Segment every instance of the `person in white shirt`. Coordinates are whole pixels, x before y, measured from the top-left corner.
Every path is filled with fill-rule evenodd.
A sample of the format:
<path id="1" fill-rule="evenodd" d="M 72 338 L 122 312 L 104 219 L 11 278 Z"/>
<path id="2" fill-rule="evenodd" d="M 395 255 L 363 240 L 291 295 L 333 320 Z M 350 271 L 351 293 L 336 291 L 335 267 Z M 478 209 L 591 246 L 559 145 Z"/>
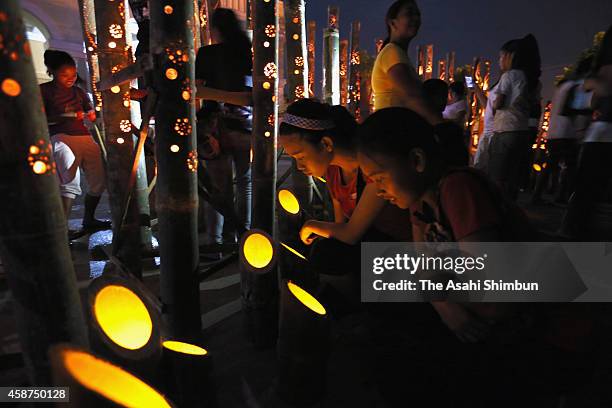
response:
<path id="1" fill-rule="evenodd" d="M 448 101 L 443 113 L 443 117 L 444 119 L 453 121 L 463 129 L 465 128 L 465 123 L 467 108 L 465 86 L 463 82 L 454 82 L 449 85 Z"/>
<path id="2" fill-rule="evenodd" d="M 528 123 L 530 108 L 530 92 L 537 88 L 540 73 L 539 66 L 539 58 L 533 58 L 528 51 L 531 47 L 529 43 L 535 42 L 535 38 L 529 35 L 522 39 L 511 40 L 503 46 L 500 52 L 499 64 L 502 74 L 496 88 L 496 96 L 492 106 L 494 114 L 493 127 L 494 134 L 490 144 L 488 170 L 490 178 L 497 183 L 508 198 L 513 200 L 517 198 L 521 166 L 516 163 L 521 163 L 529 148 L 529 140 Z"/>
<path id="3" fill-rule="evenodd" d="M 585 89 L 593 92 L 591 106 L 593 110 L 593 121 L 586 132 L 580 152 L 576 180 L 576 187 L 567 209 L 561 228 L 560 234 L 573 240 L 586 241 L 612 240 L 609 229 L 605 230 L 593 220 L 595 204 L 599 201 L 610 201 L 612 174 L 612 108 L 612 25 L 606 31 L 593 67 L 593 75 L 585 80 Z"/>

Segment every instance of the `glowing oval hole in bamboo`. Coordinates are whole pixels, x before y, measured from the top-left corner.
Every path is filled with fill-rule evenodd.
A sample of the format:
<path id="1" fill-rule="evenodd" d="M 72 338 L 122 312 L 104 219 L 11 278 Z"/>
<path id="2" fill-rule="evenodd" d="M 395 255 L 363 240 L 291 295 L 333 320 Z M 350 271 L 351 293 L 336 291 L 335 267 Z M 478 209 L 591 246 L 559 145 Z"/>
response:
<path id="1" fill-rule="evenodd" d="M 291 282 L 288 282 L 287 284 L 290 291 L 302 304 L 314 312 L 320 315 L 325 315 L 326 311 L 324 307 L 310 294 L 303 289 Z"/>
<path id="2" fill-rule="evenodd" d="M 176 341 L 163 341 L 163 347 L 173 351 L 185 354 L 196 355 L 204 356 L 204 355 L 208 354 L 207 350 L 198 346 L 192 344 Z"/>
<path id="3" fill-rule="evenodd" d="M 84 387 L 99 394 L 121 406 L 144 407 L 170 407 L 169 403 L 161 394 L 138 378 L 109 362 L 105 361 L 85 352 L 74 350 L 64 350 L 62 354 L 62 361 L 70 375 Z"/>
<path id="4" fill-rule="evenodd" d="M 247 262 L 253 267 L 260 269 L 266 267 L 273 260 L 273 249 L 272 242 L 265 236 L 259 233 L 254 233 L 245 240 L 243 250 L 244 256 Z"/>
<path id="5" fill-rule="evenodd" d="M 18 96 L 21 92 L 21 87 L 19 83 L 15 80 L 11 78 L 8 78 L 4 79 L 1 86 L 2 92 L 9 96 L 14 97 Z"/>
<path id="6" fill-rule="evenodd" d="M 536 172 L 540 172 L 542 169 L 542 167 L 538 164 L 533 164 L 533 168 Z"/>
<path id="7" fill-rule="evenodd" d="M 174 153 L 180 152 L 179 151 L 180 149 L 178 145 L 174 144 L 170 146 L 170 151 Z"/>
<path id="8" fill-rule="evenodd" d="M 170 80 L 174 80 L 177 79 L 178 75 L 178 73 L 176 69 L 172 68 L 168 68 L 165 73 L 166 77 Z"/>
<path id="9" fill-rule="evenodd" d="M 122 138 L 117 138 L 116 140 L 118 144 L 122 144 L 126 141 Z"/>
<path id="10" fill-rule="evenodd" d="M 294 194 L 290 190 L 283 189 L 278 192 L 278 199 L 281 206 L 284 210 L 291 214 L 298 214 L 300 211 L 300 205 L 298 200 Z"/>
<path id="11" fill-rule="evenodd" d="M 116 48 L 117 44 L 114 42 L 112 41 L 108 43 L 108 47 L 112 49 Z"/>
<path id="12" fill-rule="evenodd" d="M 167 6 L 164 6 L 164 13 L 168 15 L 172 14 L 173 12 L 173 7 L 169 5 L 165 5 Z"/>
<path id="13" fill-rule="evenodd" d="M 263 83 L 262 86 L 265 90 L 269 90 L 271 88 L 271 84 L 270 83 L 266 81 L 266 82 Z"/>
<path id="14" fill-rule="evenodd" d="M 114 86 L 111 88 L 111 92 L 115 94 L 118 94 L 121 90 L 119 86 Z"/>
<path id="15" fill-rule="evenodd" d="M 97 322 L 102 330 L 113 342 L 121 347 L 131 350 L 136 350 L 145 346 L 149 341 L 151 337 L 153 328 L 151 318 L 145 305 L 139 297 L 129 289 L 123 286 L 115 285 L 110 285 L 103 288 L 96 296 L 94 302 L 94 314 Z"/>
<path id="16" fill-rule="evenodd" d="M 29 153 L 35 155 L 40 153 L 40 148 L 38 146 L 32 145 L 29 149 Z"/>

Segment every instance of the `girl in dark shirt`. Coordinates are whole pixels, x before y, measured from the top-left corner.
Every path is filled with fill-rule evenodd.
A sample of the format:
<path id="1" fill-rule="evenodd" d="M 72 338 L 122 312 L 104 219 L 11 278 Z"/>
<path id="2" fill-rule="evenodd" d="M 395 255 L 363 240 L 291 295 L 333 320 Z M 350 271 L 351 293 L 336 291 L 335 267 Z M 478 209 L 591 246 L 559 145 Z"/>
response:
<path id="1" fill-rule="evenodd" d="M 251 173 L 250 164 L 252 112 L 250 106 L 242 106 L 210 100 L 205 100 L 198 114 L 198 149 L 200 156 L 206 159 L 204 171 L 210 176 L 211 192 L 215 201 L 220 202 L 225 211 L 235 211 L 237 225 L 226 225 L 225 230 L 230 234 L 229 241 L 235 241 L 235 234 L 249 229 L 251 221 Z M 252 73 L 252 62 L 251 43 L 233 11 L 229 9 L 220 8 L 215 10 L 211 18 L 212 37 L 214 44 L 203 47 L 198 51 L 196 62 L 196 82 L 198 86 L 233 92 L 242 92 L 248 90 Z M 229 223 L 230 217 L 225 218 L 210 205 L 206 204 L 207 243 L 215 248 L 211 253 L 211 257 L 219 257 L 218 249 L 223 242 L 224 221 Z M 234 172 L 236 183 L 236 198 L 233 189 Z"/>
<path id="2" fill-rule="evenodd" d="M 54 157 L 60 179 L 60 187 L 66 218 L 68 219 L 74 198 L 81 193 L 80 184 L 79 167 L 83 170 L 87 178 L 89 189 L 84 201 L 85 211 L 83 222 L 83 229 L 92 230 L 110 228 L 110 222 L 95 219 L 94 215 L 101 196 L 105 189 L 105 173 L 100 148 L 94 141 L 83 122 L 85 118 L 92 122 L 96 120 L 96 115 L 92 108 L 88 97 L 83 90 L 75 85 L 77 80 L 76 63 L 70 55 L 63 51 L 47 50 L 44 55 L 44 61 L 53 80 L 40 86 L 41 93 L 49 126 L 49 131 L 54 148 Z"/>

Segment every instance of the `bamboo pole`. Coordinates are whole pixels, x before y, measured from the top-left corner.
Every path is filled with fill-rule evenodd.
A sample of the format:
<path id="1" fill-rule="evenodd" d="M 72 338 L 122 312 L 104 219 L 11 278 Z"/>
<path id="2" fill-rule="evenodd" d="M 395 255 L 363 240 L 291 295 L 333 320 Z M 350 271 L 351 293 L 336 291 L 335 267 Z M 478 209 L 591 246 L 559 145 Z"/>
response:
<path id="1" fill-rule="evenodd" d="M 437 69 L 437 78 L 444 81 L 448 82 L 447 79 L 446 64 L 446 60 L 444 59 L 440 59 L 438 60 Z"/>
<path id="2" fill-rule="evenodd" d="M 197 337 L 201 329 L 198 277 L 199 258 L 197 228 L 198 197 L 197 192 L 197 156 L 195 134 L 195 104 L 194 100 L 195 68 L 195 53 L 193 41 L 193 26 L 184 22 L 193 20 L 193 2 L 150 0 L 151 26 L 155 28 L 151 33 L 151 50 L 154 56 L 154 84 L 158 94 L 158 101 L 155 113 L 156 123 L 156 139 L 155 148 L 158 166 L 157 181 L 157 204 L 161 266 L 160 287 L 164 318 L 173 337 L 191 341 Z"/>
<path id="3" fill-rule="evenodd" d="M 327 103 L 337 106 L 340 102 L 340 88 L 339 67 L 340 63 L 339 56 L 339 32 L 338 28 L 339 10 L 337 6 L 328 6 L 328 27 L 324 30 L 323 43 L 323 81 L 322 88 L 323 100 Z"/>
<path id="4" fill-rule="evenodd" d="M 128 194 L 127 185 L 133 167 L 134 142 L 132 136 L 130 90 L 129 83 L 122 83 L 102 92 L 102 114 L 108 159 L 107 174 L 107 185 L 113 223 L 113 252 L 135 277 L 141 278 L 142 273 L 140 239 L 139 212 L 137 200 L 131 200 L 124 223 L 123 221 L 125 198 Z M 95 10 L 97 45 L 96 51 L 98 55 L 100 75 L 101 79 L 126 67 L 131 63 L 126 39 L 125 16 L 125 7 L 123 2 L 111 2 L 107 0 L 94 0 Z M 121 236 L 121 243 L 117 240 Z"/>
<path id="5" fill-rule="evenodd" d="M 454 82 L 455 72 L 455 52 L 453 51 L 449 53 L 447 53 L 447 65 L 448 79 L 450 83 Z"/>
<path id="6" fill-rule="evenodd" d="M 348 63 L 349 41 L 345 39 L 340 41 L 340 68 L 339 72 L 340 78 L 340 104 L 346 107 L 348 100 Z"/>
<path id="7" fill-rule="evenodd" d="M 316 35 L 316 21 L 309 21 L 308 24 L 307 45 L 308 61 L 309 72 L 308 73 L 308 98 L 314 98 L 315 74 L 315 63 L 316 49 L 315 45 Z"/>
<path id="8" fill-rule="evenodd" d="M 360 66 L 361 62 L 360 55 L 360 45 L 359 41 L 360 33 L 360 21 L 354 21 L 351 26 L 351 48 L 349 60 L 349 91 L 348 110 L 354 115 L 357 120 L 360 120 L 361 116 L 361 73 Z"/>
<path id="9" fill-rule="evenodd" d="M 309 65 L 307 49 L 305 17 L 305 4 L 304 0 L 285 0 L 284 7 L 286 34 L 287 42 L 286 41 L 287 91 L 285 95 L 286 103 L 289 104 L 296 100 L 308 97 L 308 92 L 309 76 L 311 69 Z M 296 170 L 294 164 L 294 171 L 292 171 L 292 180 L 295 193 L 302 204 L 308 207 L 312 201 L 313 195 L 313 191 L 312 187 L 313 183 L 312 177 L 306 175 Z"/>
<path id="10" fill-rule="evenodd" d="M 433 45 L 430 44 L 425 46 L 425 53 L 424 74 L 423 79 L 426 80 L 431 79 L 433 76 L 433 70 L 434 58 Z"/>
<path id="11" fill-rule="evenodd" d="M 252 168 L 253 196 L 252 230 L 260 230 L 275 237 L 274 218 L 277 163 L 276 152 L 278 105 L 278 15 L 276 11 L 278 4 L 276 0 L 252 0 L 254 65 L 253 70 L 253 99 L 254 103 L 252 143 L 253 157 Z M 278 302 L 277 267 L 271 264 L 265 271 L 257 272 L 248 269 L 245 261 L 241 259 L 241 286 L 242 306 L 249 337 L 256 347 L 268 347 L 274 344 L 278 327 Z"/>
<path id="12" fill-rule="evenodd" d="M 16 0 L 0 1 L 0 130 L 0 197 L 0 256 L 5 266 L 9 286 L 12 292 L 21 346 L 29 379 L 32 385 L 51 385 L 51 376 L 47 351 L 51 345 L 62 342 L 70 342 L 87 347 L 87 334 L 79 297 L 75 275 L 67 240 L 66 222 L 59 194 L 59 188 L 46 121 L 33 67 L 31 52 L 26 37 L 20 6 Z"/>

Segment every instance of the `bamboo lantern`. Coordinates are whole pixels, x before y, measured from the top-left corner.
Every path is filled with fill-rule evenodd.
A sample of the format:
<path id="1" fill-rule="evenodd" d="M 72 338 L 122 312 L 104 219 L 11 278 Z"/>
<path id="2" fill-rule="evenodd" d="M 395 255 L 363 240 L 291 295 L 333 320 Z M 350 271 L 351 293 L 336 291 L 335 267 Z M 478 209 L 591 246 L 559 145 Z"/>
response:
<path id="1" fill-rule="evenodd" d="M 423 46 L 419 45 L 418 47 L 417 45 L 417 70 L 418 76 L 422 79 L 424 78 L 425 68 L 425 50 Z"/>
<path id="2" fill-rule="evenodd" d="M 349 40 L 340 40 L 340 72 L 339 70 L 340 77 L 340 92 L 341 100 L 340 104 L 346 107 L 348 100 L 348 58 Z"/>
<path id="3" fill-rule="evenodd" d="M 160 371 L 164 377 L 163 381 L 166 394 L 180 407 L 217 407 L 215 388 L 212 381 L 211 374 L 213 369 L 211 357 L 207 350 L 194 344 L 171 340 L 167 340 L 162 343 L 162 363 Z"/>
<path id="4" fill-rule="evenodd" d="M 349 93 L 348 108 L 349 112 L 359 121 L 361 118 L 361 106 L 362 82 L 360 66 L 361 65 L 360 50 L 360 21 L 354 21 L 351 26 L 351 40 L 349 62 L 349 86 L 348 95 Z"/>
<path id="5" fill-rule="evenodd" d="M 148 378 L 154 370 L 161 356 L 160 338 L 161 332 L 160 311 L 149 297 L 147 290 L 140 282 L 128 276 L 120 276 L 106 273 L 92 281 L 88 289 L 88 304 L 92 349 L 104 356 L 135 372 L 140 373 L 143 378 Z"/>
<path id="6" fill-rule="evenodd" d="M 66 344 L 59 344 L 49 350 L 55 386 L 68 386 L 70 391 L 70 406 L 84 408 L 111 407 L 160 408 L 172 407 L 173 405 L 168 399 L 148 384 L 124 369 L 110 362 L 79 348 Z"/>
<path id="7" fill-rule="evenodd" d="M 449 83 L 451 83 L 455 81 L 455 52 L 453 51 L 449 53 L 447 53 L 447 65 L 448 79 Z"/>
<path id="8" fill-rule="evenodd" d="M 339 9 L 335 6 L 328 6 L 328 27 L 324 30 L 323 43 L 323 85 L 322 90 L 324 102 L 332 105 L 336 105 L 340 104 L 340 83 L 339 70 L 340 66 L 339 49 Z"/>
<path id="9" fill-rule="evenodd" d="M 276 341 L 278 326 L 278 286 L 276 269 L 277 265 L 278 249 L 273 239 L 267 232 L 256 229 L 252 229 L 241 237 L 239 253 L 239 260 L 241 268 L 241 285 L 242 305 L 245 321 L 247 336 L 256 348 L 265 348 L 274 345 Z"/>
<path id="10" fill-rule="evenodd" d="M 194 95 L 195 73 L 194 69 L 195 55 L 193 40 L 193 26 L 184 23 L 191 20 L 194 12 L 192 2 L 151 0 L 151 25 L 157 29 L 151 31 L 151 46 L 155 62 L 154 81 L 158 96 L 156 111 L 156 130 L 155 148 L 158 168 L 156 191 L 161 263 L 160 288 L 164 319 L 172 336 L 190 341 L 198 337 L 201 329 L 200 296 L 198 285 L 199 254 L 197 228 L 198 197 L 197 192 L 197 156 L 195 134 L 195 106 Z"/>
<path id="11" fill-rule="evenodd" d="M 47 350 L 53 343 L 72 342 L 83 346 L 87 345 L 87 332 L 79 298 L 73 263 L 67 241 L 66 222 L 59 193 L 58 180 L 41 97 L 33 66 L 31 51 L 27 40 L 19 1 L 5 0 L 0 3 L 0 126 L 0 164 L 3 170 L 0 174 L 0 211 L 0 253 L 13 299 L 15 314 L 21 347 L 29 380 L 32 385 L 48 385 L 51 380 Z"/>
<path id="12" fill-rule="evenodd" d="M 316 34 L 316 21 L 308 21 L 308 34 L 307 43 L 308 63 L 309 68 L 308 77 L 308 97 L 311 98 L 315 96 L 314 92 L 315 80 L 315 62 L 316 50 L 315 46 Z"/>
<path id="13" fill-rule="evenodd" d="M 437 75 L 438 79 L 445 81 L 447 81 L 446 63 L 446 59 L 441 59 L 438 61 L 437 68 Z"/>
<path id="14" fill-rule="evenodd" d="M 279 248 L 279 264 L 280 274 L 282 278 L 292 280 L 309 290 L 314 290 L 317 286 L 319 281 L 316 271 L 310 271 L 307 258 L 304 254 L 308 251 L 309 247 L 303 244 L 299 236 L 299 232 L 307 216 L 311 218 L 310 214 L 303 208 L 302 208 L 298 199 L 290 190 L 283 189 L 278 192 L 279 212 L 278 216 L 279 234 L 280 243 Z"/>
<path id="15" fill-rule="evenodd" d="M 107 154 L 107 184 L 113 224 L 113 252 L 135 277 L 142 278 L 140 235 L 138 200 L 131 200 L 123 223 L 125 198 L 128 194 L 126 180 L 129 180 L 133 164 L 134 146 L 131 117 L 130 84 L 127 82 L 113 87 L 102 92 L 102 113 Z M 98 56 L 101 81 L 131 64 L 130 52 L 126 40 L 126 28 L 125 3 L 105 0 L 94 0 L 95 7 L 97 46 L 95 51 Z M 121 235 L 121 243 L 116 239 Z"/>
<path id="16" fill-rule="evenodd" d="M 433 66 L 434 60 L 433 45 L 429 44 L 430 45 L 426 45 L 425 50 L 424 56 L 425 56 L 424 66 L 424 70 L 423 79 L 426 80 L 431 79 L 433 76 Z"/>
<path id="17" fill-rule="evenodd" d="M 304 0 L 286 0 L 284 3 L 284 9 L 286 33 L 286 41 L 287 91 L 285 95 L 285 101 L 288 105 L 296 100 L 309 97 L 309 75 L 314 69 L 314 64 L 310 66 L 308 56 L 305 17 L 305 4 Z M 312 202 L 313 194 L 313 178 L 295 170 L 295 162 L 294 169 L 291 174 L 293 184 L 300 198 L 308 205 Z"/>
<path id="18" fill-rule="evenodd" d="M 279 364 L 279 380 L 278 393 L 280 398 L 286 402 L 298 406 L 310 406 L 321 400 L 325 396 L 327 379 L 327 364 L 329 352 L 330 330 L 330 323 L 324 306 L 312 295 L 291 281 L 285 281 L 281 287 L 281 305 L 277 353 Z"/>

